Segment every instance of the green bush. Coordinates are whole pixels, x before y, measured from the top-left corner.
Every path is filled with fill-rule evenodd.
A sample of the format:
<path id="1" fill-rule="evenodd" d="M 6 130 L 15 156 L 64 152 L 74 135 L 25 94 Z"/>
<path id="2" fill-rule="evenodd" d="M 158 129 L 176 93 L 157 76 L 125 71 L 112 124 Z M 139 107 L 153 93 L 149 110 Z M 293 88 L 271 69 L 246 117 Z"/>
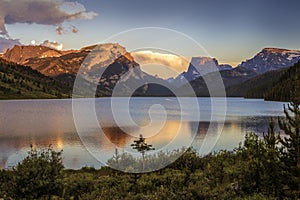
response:
<path id="1" fill-rule="evenodd" d="M 12 188 L 13 192 L 13 197 L 17 199 L 38 199 L 43 197 L 47 197 L 49 198 L 54 195 L 61 196 L 63 187 L 63 167 L 61 155 L 62 152 L 55 152 L 50 146 L 48 149 L 44 150 L 37 151 L 35 148 L 31 147 L 29 154 L 22 162 L 18 164 L 14 170 L 14 177 L 13 181 L 14 187 Z"/>

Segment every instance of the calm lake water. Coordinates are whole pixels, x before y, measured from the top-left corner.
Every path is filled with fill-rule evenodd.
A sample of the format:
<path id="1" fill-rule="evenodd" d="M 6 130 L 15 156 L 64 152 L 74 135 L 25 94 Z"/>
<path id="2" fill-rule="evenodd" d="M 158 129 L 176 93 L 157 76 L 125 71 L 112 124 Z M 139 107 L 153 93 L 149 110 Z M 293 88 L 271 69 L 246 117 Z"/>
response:
<path id="1" fill-rule="evenodd" d="M 58 150 L 63 149 L 64 164 L 66 168 L 77 169 L 86 166 L 92 166 L 98 168 L 108 159 L 112 157 L 116 148 L 125 152 L 134 152 L 129 145 L 141 134 L 147 138 L 146 142 L 153 145 L 157 151 L 169 151 L 173 149 L 178 149 L 191 143 L 196 150 L 203 154 L 222 149 L 231 150 L 239 145 L 247 132 L 255 132 L 261 135 L 267 131 L 269 118 L 283 116 L 283 102 L 270 102 L 254 99 L 230 98 L 199 98 L 195 99 L 187 98 L 178 99 L 174 98 L 131 98 L 127 106 L 126 99 L 118 98 L 111 107 L 112 98 L 100 98 L 94 104 L 92 99 L 84 99 L 76 100 L 72 108 L 72 100 L 42 100 L 0 101 L 0 168 L 9 168 L 15 165 L 27 155 L 30 145 L 45 148 L 51 145 Z M 97 124 L 90 113 L 94 107 Z M 126 119 L 128 113 L 133 121 Z M 112 106 L 116 116 L 113 115 Z"/>

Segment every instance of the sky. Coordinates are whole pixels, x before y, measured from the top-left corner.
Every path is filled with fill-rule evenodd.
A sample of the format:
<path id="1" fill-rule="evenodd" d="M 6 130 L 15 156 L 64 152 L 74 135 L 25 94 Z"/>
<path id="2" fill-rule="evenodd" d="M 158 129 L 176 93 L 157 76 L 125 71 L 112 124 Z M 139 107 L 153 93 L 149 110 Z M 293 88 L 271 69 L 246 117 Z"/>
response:
<path id="1" fill-rule="evenodd" d="M 220 63 L 227 63 L 235 66 L 244 60 L 251 58 L 263 48 L 268 47 L 274 47 L 300 50 L 300 11 L 300 0 L 148 0 L 80 0 L 76 1 L 64 0 L 0 0 L 0 26 L 3 36 L 15 43 L 18 38 L 21 44 L 37 44 L 55 42 L 59 45 L 63 43 L 64 49 L 76 49 L 89 45 L 101 43 L 111 36 L 127 30 L 145 27 L 159 27 L 179 32 L 191 38 L 199 43 L 204 49 L 191 48 L 189 43 L 179 42 L 169 38 L 159 40 L 163 47 L 163 43 L 168 43 L 168 50 L 179 49 L 180 55 L 188 57 L 201 56 L 205 50 L 209 56 L 217 58 Z M 147 34 L 145 40 L 156 41 L 159 33 Z M 58 11 L 54 5 L 59 5 L 64 12 Z M 30 8 L 29 14 L 20 10 Z M 123 45 L 124 41 L 116 41 Z M 51 6 L 49 2 L 56 3 Z M 4 20 L 4 28 L 1 24 Z M 129 42 L 134 43 L 134 39 Z"/>

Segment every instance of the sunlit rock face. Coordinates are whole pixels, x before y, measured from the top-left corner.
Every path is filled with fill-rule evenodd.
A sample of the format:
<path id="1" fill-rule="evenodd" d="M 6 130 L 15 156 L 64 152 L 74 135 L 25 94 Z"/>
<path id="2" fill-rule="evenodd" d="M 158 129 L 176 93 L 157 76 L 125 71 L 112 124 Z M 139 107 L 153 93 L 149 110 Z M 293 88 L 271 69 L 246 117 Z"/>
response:
<path id="1" fill-rule="evenodd" d="M 48 47 L 42 46 L 20 46 L 16 45 L 11 49 L 9 49 L 5 52 L 4 57 L 6 60 L 20 64 L 24 64 L 28 62 L 30 59 L 37 58 L 54 57 L 58 57 L 62 55 L 62 53 L 56 50 L 52 49 Z"/>
<path id="2" fill-rule="evenodd" d="M 193 80 L 199 77 L 212 72 L 218 71 L 218 62 L 216 59 L 207 57 L 194 57 L 193 59 L 192 57 L 191 63 L 188 69 L 187 73 L 184 74 L 185 78 L 189 81 Z"/>
<path id="3" fill-rule="evenodd" d="M 113 63 L 117 59 L 122 55 L 126 54 L 126 49 L 118 44 L 104 44 L 102 45 L 97 45 L 93 46 L 85 47 L 79 50 L 74 50 L 62 51 L 42 45 L 36 46 L 33 45 L 29 46 L 15 46 L 4 53 L 3 58 L 9 61 L 20 64 L 25 65 L 37 70 L 43 74 L 47 76 L 57 76 L 63 74 L 76 74 L 83 63 L 88 66 L 89 70 L 96 66 L 99 67 L 106 67 Z M 84 60 L 91 52 L 94 56 L 89 56 L 89 60 Z"/>
<path id="4" fill-rule="evenodd" d="M 142 71 L 139 64 L 134 59 L 127 51 L 124 47 L 116 43 L 109 43 L 107 44 L 103 44 L 85 47 L 79 50 L 72 50 L 62 51 L 41 45 L 37 46 L 33 45 L 29 46 L 15 46 L 4 54 L 3 53 L 3 58 L 9 61 L 33 68 L 43 74 L 54 78 L 72 87 L 79 71 L 82 79 L 84 79 L 81 90 L 83 91 L 98 86 L 99 96 L 111 96 L 114 89 L 117 84 L 122 85 L 123 87 L 122 95 L 126 96 L 134 94 L 135 95 L 149 95 L 153 94 L 170 96 L 171 92 L 164 88 L 156 85 L 147 84 L 152 82 L 164 85 L 169 84 L 163 80 L 150 75 Z"/>

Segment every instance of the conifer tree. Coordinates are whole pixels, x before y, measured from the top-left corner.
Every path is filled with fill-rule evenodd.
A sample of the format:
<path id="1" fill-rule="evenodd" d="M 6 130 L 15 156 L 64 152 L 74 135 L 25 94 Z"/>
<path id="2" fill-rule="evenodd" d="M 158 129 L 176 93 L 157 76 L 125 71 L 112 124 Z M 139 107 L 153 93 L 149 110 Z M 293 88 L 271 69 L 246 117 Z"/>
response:
<path id="1" fill-rule="evenodd" d="M 133 144 L 131 144 L 132 147 L 140 153 L 141 153 L 142 157 L 142 172 L 144 172 L 145 164 L 145 153 L 148 151 L 154 150 L 156 149 L 151 146 L 153 145 L 148 145 L 145 141 L 145 139 L 142 134 L 141 134 L 138 140 L 135 140 Z"/>
<path id="2" fill-rule="evenodd" d="M 286 135 L 280 141 L 282 145 L 282 150 L 284 166 L 285 180 L 288 187 L 294 197 L 300 198 L 300 107 L 299 109 L 300 104 L 299 83 L 298 78 L 296 74 L 294 81 L 291 103 L 286 107 L 285 105 L 284 110 L 285 116 L 285 120 L 279 120 L 279 125 Z"/>
<path id="3" fill-rule="evenodd" d="M 278 145 L 280 140 L 279 135 L 276 135 L 275 124 L 273 119 L 271 118 L 267 134 L 264 134 L 264 140 L 266 151 L 264 155 L 263 161 L 264 169 L 265 172 L 263 180 L 264 184 L 264 188 L 266 188 L 266 192 L 269 198 L 272 195 L 278 196 L 280 191 L 280 190 L 277 189 L 282 187 L 282 186 L 280 178 L 281 178 L 280 159 L 280 154 L 278 150 Z"/>

